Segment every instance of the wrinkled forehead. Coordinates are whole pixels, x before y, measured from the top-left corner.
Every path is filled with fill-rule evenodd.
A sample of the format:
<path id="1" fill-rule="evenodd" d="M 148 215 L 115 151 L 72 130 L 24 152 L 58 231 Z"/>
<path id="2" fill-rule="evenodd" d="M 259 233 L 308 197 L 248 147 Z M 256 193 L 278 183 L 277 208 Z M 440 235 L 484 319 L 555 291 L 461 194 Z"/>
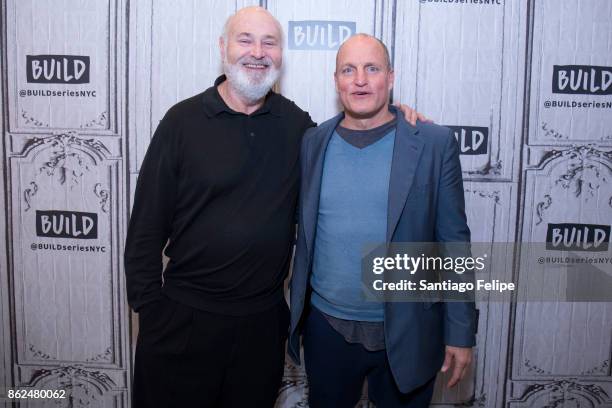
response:
<path id="1" fill-rule="evenodd" d="M 361 65 L 374 65 L 386 67 L 387 65 L 387 61 L 384 49 L 379 42 L 371 38 L 363 37 L 355 37 L 344 42 L 338 50 L 336 58 L 336 68 L 346 65 L 360 66 Z"/>
<path id="2" fill-rule="evenodd" d="M 280 40 L 282 37 L 282 31 L 280 25 L 277 20 L 267 13 L 262 11 L 255 11 L 247 13 L 239 13 L 235 15 L 230 19 L 228 29 L 228 35 L 235 36 L 242 34 L 248 34 L 260 37 L 272 37 Z"/>

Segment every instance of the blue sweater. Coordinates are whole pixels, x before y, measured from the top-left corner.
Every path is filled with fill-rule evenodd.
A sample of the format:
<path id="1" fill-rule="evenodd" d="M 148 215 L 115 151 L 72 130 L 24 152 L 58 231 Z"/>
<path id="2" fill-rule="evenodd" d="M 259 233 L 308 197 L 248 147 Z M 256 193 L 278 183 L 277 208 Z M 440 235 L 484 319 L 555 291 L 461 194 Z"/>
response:
<path id="1" fill-rule="evenodd" d="M 310 282 L 313 289 L 311 302 L 315 307 L 328 315 L 347 320 L 366 321 L 384 321 L 384 303 L 366 301 L 362 291 L 361 262 L 363 248 L 367 245 L 384 243 L 386 236 L 389 182 L 395 136 L 395 128 L 380 140 L 362 149 L 351 145 L 334 132 L 326 151 L 321 184 L 321 189 L 314 249 L 313 269 Z"/>

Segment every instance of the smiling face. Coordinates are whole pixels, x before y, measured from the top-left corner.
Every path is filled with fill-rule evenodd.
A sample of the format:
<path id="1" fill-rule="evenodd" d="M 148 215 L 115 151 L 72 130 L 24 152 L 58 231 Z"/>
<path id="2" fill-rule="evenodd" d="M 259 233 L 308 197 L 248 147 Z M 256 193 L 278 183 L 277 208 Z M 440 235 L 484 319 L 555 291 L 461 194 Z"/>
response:
<path id="1" fill-rule="evenodd" d="M 361 120 L 375 118 L 386 114 L 390 94 L 393 84 L 394 75 L 389 63 L 384 47 L 377 39 L 366 35 L 357 35 L 348 39 L 339 49 L 336 60 L 336 71 L 334 75 L 336 87 L 341 102 L 344 108 L 346 117 Z"/>
<path id="2" fill-rule="evenodd" d="M 249 7 L 239 11 L 228 20 L 225 31 L 219 42 L 225 73 L 232 87 L 248 100 L 256 100 L 263 97 L 271 88 L 279 77 L 282 60 L 282 33 L 279 23 L 265 10 L 259 7 Z"/>

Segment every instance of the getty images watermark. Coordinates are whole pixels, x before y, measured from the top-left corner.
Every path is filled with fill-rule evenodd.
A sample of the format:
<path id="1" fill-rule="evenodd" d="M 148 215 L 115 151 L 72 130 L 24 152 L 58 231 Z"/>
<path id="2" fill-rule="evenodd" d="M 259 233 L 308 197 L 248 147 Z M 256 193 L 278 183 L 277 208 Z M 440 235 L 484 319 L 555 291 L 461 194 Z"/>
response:
<path id="1" fill-rule="evenodd" d="M 484 300 L 491 301 L 584 301 L 601 302 L 612 301 L 612 255 L 608 249 L 604 251 L 598 250 L 591 253 L 577 252 L 572 248 L 558 248 L 545 243 L 399 243 L 372 245 L 364 249 L 362 256 L 362 277 L 364 294 L 368 300 L 409 302 L 466 301 Z"/>
<path id="2" fill-rule="evenodd" d="M 404 253 L 389 257 L 374 257 L 373 262 L 372 273 L 379 275 L 392 270 L 405 272 L 414 275 L 419 271 L 433 273 L 440 271 L 447 273 L 451 272 L 460 275 L 477 271 L 483 271 L 486 266 L 487 253 L 480 257 L 463 256 L 449 257 L 420 255 L 416 257 Z M 484 290 L 504 292 L 514 290 L 516 285 L 512 282 L 503 282 L 495 279 L 491 280 L 478 279 L 474 282 L 468 281 L 457 281 L 450 279 L 439 281 L 433 281 L 426 279 L 419 279 L 418 282 L 410 279 L 402 279 L 397 282 L 386 282 L 381 278 L 373 281 L 372 287 L 378 291 L 390 290 L 429 291 L 456 291 L 462 293 L 475 290 Z"/>

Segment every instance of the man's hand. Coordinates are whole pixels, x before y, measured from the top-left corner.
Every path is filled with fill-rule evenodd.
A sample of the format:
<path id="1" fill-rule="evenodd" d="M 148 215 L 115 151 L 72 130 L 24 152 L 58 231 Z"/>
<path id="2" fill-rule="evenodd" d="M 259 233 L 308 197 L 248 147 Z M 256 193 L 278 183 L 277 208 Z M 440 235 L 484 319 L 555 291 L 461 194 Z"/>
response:
<path id="1" fill-rule="evenodd" d="M 452 375 L 447 385 L 448 388 L 455 386 L 459 381 L 463 379 L 472 360 L 472 348 L 467 348 L 450 346 L 446 346 L 444 362 L 440 371 L 444 373 L 454 364 Z"/>
<path id="2" fill-rule="evenodd" d="M 429 119 L 422 114 L 413 109 L 407 105 L 401 104 L 396 103 L 395 105 L 401 110 L 404 115 L 406 121 L 408 121 L 412 126 L 416 126 L 416 121 L 418 120 L 422 122 L 434 122 Z"/>

